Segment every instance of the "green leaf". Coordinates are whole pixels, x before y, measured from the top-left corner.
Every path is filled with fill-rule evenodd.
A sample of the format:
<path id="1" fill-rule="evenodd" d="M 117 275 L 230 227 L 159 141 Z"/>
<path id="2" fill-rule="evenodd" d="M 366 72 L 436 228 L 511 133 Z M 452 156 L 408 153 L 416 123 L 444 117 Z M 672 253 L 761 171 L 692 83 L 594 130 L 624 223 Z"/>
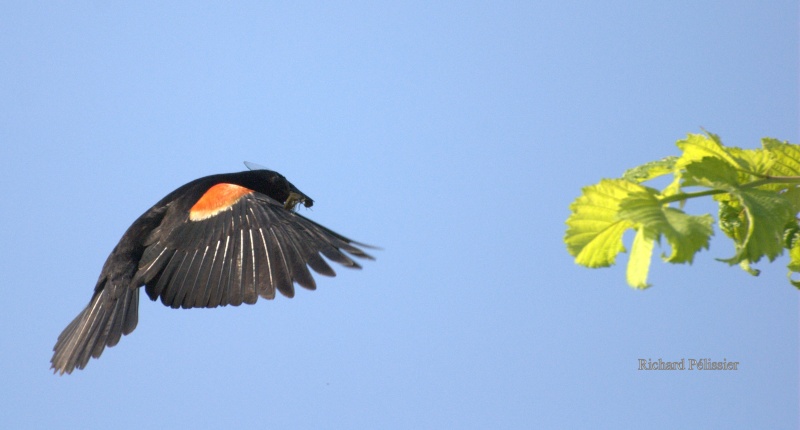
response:
<path id="1" fill-rule="evenodd" d="M 724 147 L 718 137 L 718 136 L 708 133 L 706 135 L 696 134 L 689 134 L 686 139 L 680 140 L 675 144 L 684 152 L 676 161 L 674 167 L 674 174 L 675 178 L 671 184 L 667 186 L 662 194 L 666 196 L 677 194 L 679 193 L 686 167 L 691 164 L 698 162 L 705 158 L 713 159 L 717 159 L 735 169 L 741 169 L 742 167 L 737 159 L 729 153 L 729 148 Z M 688 186 L 692 183 L 686 184 L 684 182 L 683 186 Z"/>
<path id="2" fill-rule="evenodd" d="M 684 186 L 695 186 L 700 185 L 712 188 L 726 190 L 733 190 L 738 186 L 739 180 L 739 174 L 736 168 L 721 159 L 713 157 L 704 157 L 700 159 L 692 162 L 685 166 L 684 181 Z"/>
<path id="3" fill-rule="evenodd" d="M 792 202 L 784 196 L 773 191 L 751 188 L 746 184 L 740 184 L 737 170 L 719 158 L 706 157 L 686 165 L 685 184 L 706 186 L 711 188 L 728 192 L 730 197 L 721 196 L 716 199 L 720 202 L 720 225 L 722 230 L 735 241 L 737 252 L 733 258 L 722 260 L 731 264 L 738 264 L 744 261 L 757 262 L 765 255 L 771 261 L 783 252 L 783 234 L 786 223 L 793 217 Z"/>
<path id="4" fill-rule="evenodd" d="M 776 176 L 800 176 L 800 145 L 795 145 L 769 138 L 764 138 L 761 145 L 773 156 L 774 160 L 771 170 L 771 175 Z"/>
<path id="5" fill-rule="evenodd" d="M 615 264 L 616 256 L 621 252 L 625 252 L 626 250 L 622 242 L 623 233 L 633 225 L 623 220 L 618 220 L 596 231 L 596 234 L 586 244 L 575 256 L 575 262 L 580 265 L 592 268 L 607 267 Z"/>
<path id="6" fill-rule="evenodd" d="M 741 262 L 740 261 L 739 265 L 741 269 L 753 276 L 759 276 L 760 272 L 760 270 L 752 268 L 747 260 L 745 260 Z"/>
<path id="7" fill-rule="evenodd" d="M 593 268 L 610 266 L 614 264 L 616 256 L 625 250 L 622 240 L 622 236 L 625 231 L 633 226 L 631 222 L 618 217 L 620 202 L 632 192 L 643 191 L 645 187 L 623 180 L 616 180 L 604 179 L 599 184 L 583 188 L 583 194 L 574 201 L 570 207 L 572 213 L 566 223 L 568 228 L 564 239 L 570 254 L 575 257 L 575 263 Z"/>
<path id="8" fill-rule="evenodd" d="M 792 249 L 797 243 L 797 239 L 800 238 L 800 225 L 796 219 L 795 219 L 788 222 L 784 228 L 783 239 L 783 244 L 784 248 L 788 249 Z"/>
<path id="9" fill-rule="evenodd" d="M 626 275 L 628 284 L 636 288 L 644 289 L 650 286 L 647 281 L 654 245 L 654 243 L 658 235 L 643 227 L 638 228 L 631 248 L 631 252 Z"/>
<path id="10" fill-rule="evenodd" d="M 747 182 L 768 175 L 775 162 L 775 157 L 768 150 L 762 149 L 753 149 L 727 148 L 729 153 L 736 159 L 737 159 L 742 170 L 739 175 L 739 182 Z"/>
<path id="11" fill-rule="evenodd" d="M 739 200 L 729 194 L 723 194 L 715 196 L 719 206 L 719 213 L 718 211 L 720 229 L 735 242 L 744 242 L 748 232 L 747 221 L 747 215 Z"/>
<path id="12" fill-rule="evenodd" d="M 792 212 L 796 213 L 800 212 L 800 187 L 795 186 L 788 189 L 781 194 L 792 204 Z"/>
<path id="13" fill-rule="evenodd" d="M 789 253 L 790 258 L 790 262 L 787 266 L 789 270 L 787 276 L 791 284 L 800 289 L 800 281 L 796 281 L 792 279 L 792 274 L 800 272 L 800 243 L 796 243 L 791 249 Z"/>
<path id="14" fill-rule="evenodd" d="M 641 183 L 663 175 L 672 173 L 678 157 L 674 156 L 670 156 L 662 159 L 626 170 L 623 174 L 621 178 L 635 183 Z"/>
<path id="15" fill-rule="evenodd" d="M 660 202 L 653 190 L 648 192 L 633 193 L 621 203 L 619 217 L 632 221 L 639 229 L 639 225 L 658 236 L 665 236 L 672 249 L 671 255 L 663 258 L 667 261 L 673 263 L 691 263 L 696 253 L 703 248 L 708 248 L 709 238 L 712 233 L 713 218 L 708 214 L 700 216 L 689 215 L 678 209 L 669 207 Z"/>
<path id="16" fill-rule="evenodd" d="M 745 260 L 752 262 L 757 262 L 765 255 L 771 262 L 783 252 L 783 237 L 786 224 L 793 218 L 792 205 L 784 196 L 768 190 L 750 189 L 741 189 L 730 194 L 738 199 L 744 209 L 746 234 L 742 240 L 734 236 L 737 251 L 733 258 L 722 260 L 731 264 L 738 264 Z"/>
<path id="17" fill-rule="evenodd" d="M 718 138 L 714 139 L 715 135 L 710 136 L 697 134 L 689 134 L 686 139 L 678 141 L 677 146 L 684 152 L 676 163 L 675 169 L 683 169 L 689 164 L 707 157 L 716 158 L 721 160 L 733 167 L 742 167 L 739 163 L 729 152 L 727 148 L 722 145 Z"/>

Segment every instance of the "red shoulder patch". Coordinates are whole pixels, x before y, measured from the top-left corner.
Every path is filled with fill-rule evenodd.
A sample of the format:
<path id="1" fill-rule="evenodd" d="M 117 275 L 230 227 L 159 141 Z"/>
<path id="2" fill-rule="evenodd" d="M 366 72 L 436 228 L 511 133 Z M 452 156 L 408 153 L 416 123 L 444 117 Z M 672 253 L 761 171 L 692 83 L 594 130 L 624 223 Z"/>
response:
<path id="1" fill-rule="evenodd" d="M 192 221 L 198 221 L 210 218 L 233 205 L 246 195 L 254 191 L 238 185 L 225 183 L 221 183 L 210 187 L 190 209 L 189 219 Z"/>

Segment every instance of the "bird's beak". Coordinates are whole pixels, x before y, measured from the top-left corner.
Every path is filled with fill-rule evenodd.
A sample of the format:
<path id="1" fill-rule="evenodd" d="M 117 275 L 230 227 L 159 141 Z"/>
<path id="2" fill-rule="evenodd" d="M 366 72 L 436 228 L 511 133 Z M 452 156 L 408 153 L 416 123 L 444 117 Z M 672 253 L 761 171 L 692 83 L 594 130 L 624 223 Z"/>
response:
<path id="1" fill-rule="evenodd" d="M 298 203 L 302 203 L 306 207 L 311 207 L 313 204 L 313 200 L 302 194 L 292 191 L 289 195 L 284 204 L 285 209 L 290 210 L 294 210 Z"/>

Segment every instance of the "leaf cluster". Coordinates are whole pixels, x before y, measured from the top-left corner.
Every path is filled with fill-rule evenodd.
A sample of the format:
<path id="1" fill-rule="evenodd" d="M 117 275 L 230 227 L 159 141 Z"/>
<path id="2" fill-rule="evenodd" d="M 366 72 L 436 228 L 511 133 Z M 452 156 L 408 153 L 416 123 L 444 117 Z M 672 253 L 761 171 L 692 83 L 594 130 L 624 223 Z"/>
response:
<path id="1" fill-rule="evenodd" d="M 567 220 L 566 245 L 577 264 L 592 268 L 606 267 L 614 264 L 618 254 L 626 251 L 622 238 L 627 229 L 635 231 L 627 269 L 627 281 L 633 287 L 646 289 L 649 269 L 655 244 L 665 239 L 671 249 L 669 254 L 662 254 L 662 259 L 671 263 L 691 263 L 697 252 L 708 248 L 713 231 L 714 218 L 710 214 L 692 215 L 683 211 L 684 203 L 689 199 L 710 196 L 719 204 L 718 227 L 735 245 L 735 255 L 718 261 L 739 266 L 752 275 L 759 274 L 751 265 L 766 257 L 770 262 L 789 249 L 789 281 L 800 289 L 800 281 L 792 280 L 792 274 L 800 271 L 800 226 L 796 215 L 800 212 L 800 146 L 768 138 L 762 139 L 762 147 L 758 149 L 745 149 L 724 146 L 717 135 L 706 133 L 691 134 L 676 143 L 682 155 L 669 157 L 630 169 L 617 179 L 603 179 L 599 183 L 584 188 L 582 194 L 570 206 L 571 214 Z M 642 183 L 671 174 L 673 180 L 661 190 L 647 186 Z"/>

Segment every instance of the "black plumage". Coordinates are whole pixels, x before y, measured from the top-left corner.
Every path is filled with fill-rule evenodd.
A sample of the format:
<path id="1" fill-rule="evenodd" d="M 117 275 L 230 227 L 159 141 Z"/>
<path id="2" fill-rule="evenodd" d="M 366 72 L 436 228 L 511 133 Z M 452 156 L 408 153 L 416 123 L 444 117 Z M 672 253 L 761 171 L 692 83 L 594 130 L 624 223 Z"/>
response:
<path id="1" fill-rule="evenodd" d="M 173 308 L 210 308 L 227 305 L 254 304 L 258 298 L 273 299 L 277 291 L 287 297 L 294 297 L 294 283 L 311 290 L 317 287 L 309 268 L 320 275 L 335 276 L 333 269 L 321 256 L 347 267 L 361 268 L 349 255 L 369 259 L 373 258 L 358 247 L 369 247 L 345 237 L 300 215 L 293 210 L 296 204 L 313 205 L 313 201 L 277 172 L 262 169 L 236 173 L 207 176 L 188 183 L 169 194 L 140 216 L 127 230 L 104 264 L 90 303 L 59 335 L 51 362 L 54 371 L 61 374 L 84 368 L 91 357 L 98 358 L 106 346 L 115 346 L 122 336 L 131 333 L 137 326 L 139 291 L 143 285 L 149 297 Z"/>

